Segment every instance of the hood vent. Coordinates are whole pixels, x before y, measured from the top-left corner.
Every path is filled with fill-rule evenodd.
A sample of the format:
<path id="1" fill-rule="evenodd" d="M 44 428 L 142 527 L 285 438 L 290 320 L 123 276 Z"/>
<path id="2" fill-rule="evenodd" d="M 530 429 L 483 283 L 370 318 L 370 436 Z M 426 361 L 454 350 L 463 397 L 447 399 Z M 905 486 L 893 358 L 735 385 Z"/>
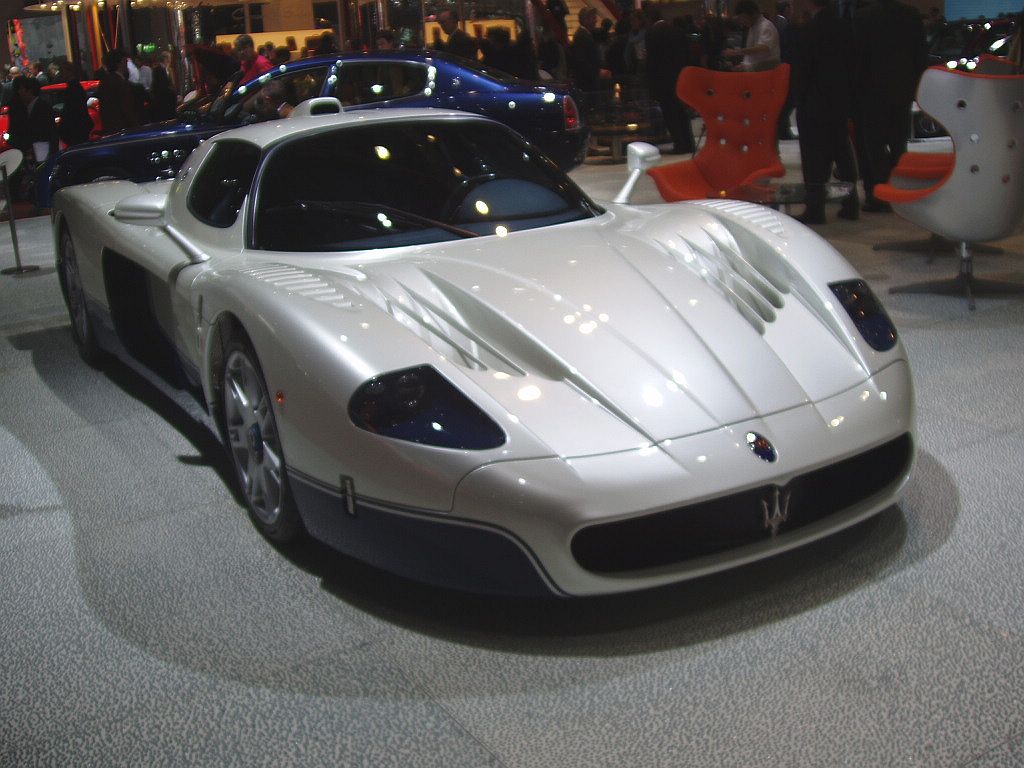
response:
<path id="1" fill-rule="evenodd" d="M 400 283 L 396 283 L 398 290 L 390 292 L 379 291 L 380 307 L 416 334 L 433 349 L 451 362 L 473 370 L 498 372 L 513 376 L 524 376 L 525 372 L 483 339 L 472 332 L 456 308 L 442 293 L 437 292 L 437 304 Z"/>
<path id="2" fill-rule="evenodd" d="M 257 280 L 270 284 L 279 289 L 339 308 L 349 309 L 353 308 L 353 299 L 359 295 L 353 288 L 345 292 L 339 291 L 335 286 L 316 275 L 307 271 L 287 265 L 266 265 L 261 267 L 244 270 L 243 273 Z M 358 279 L 365 279 L 363 275 L 353 270 L 351 275 L 346 275 Z"/>
<path id="3" fill-rule="evenodd" d="M 729 231 L 721 227 L 703 227 L 704 238 L 691 238 L 678 231 L 678 239 L 657 242 L 665 252 L 692 271 L 730 303 L 760 334 L 764 334 L 766 324 L 776 321 L 776 311 L 784 307 L 783 294 L 743 254 L 738 244 Z"/>

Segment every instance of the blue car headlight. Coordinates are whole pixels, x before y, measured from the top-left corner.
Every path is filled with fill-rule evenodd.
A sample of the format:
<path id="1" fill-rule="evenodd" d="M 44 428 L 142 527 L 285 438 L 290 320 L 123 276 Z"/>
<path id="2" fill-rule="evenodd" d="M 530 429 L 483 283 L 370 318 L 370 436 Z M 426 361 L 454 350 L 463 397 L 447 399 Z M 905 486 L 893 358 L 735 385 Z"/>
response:
<path id="1" fill-rule="evenodd" d="M 876 351 L 886 351 L 892 349 L 897 341 L 897 333 L 894 325 L 869 287 L 864 281 L 859 279 L 839 282 L 829 284 L 830 289 L 842 305 L 865 340 Z"/>
<path id="2" fill-rule="evenodd" d="M 430 365 L 384 373 L 365 382 L 357 388 L 349 403 L 349 416 L 357 427 L 386 437 L 440 447 L 479 450 L 494 448 L 506 443 L 506 435 L 495 422 Z"/>

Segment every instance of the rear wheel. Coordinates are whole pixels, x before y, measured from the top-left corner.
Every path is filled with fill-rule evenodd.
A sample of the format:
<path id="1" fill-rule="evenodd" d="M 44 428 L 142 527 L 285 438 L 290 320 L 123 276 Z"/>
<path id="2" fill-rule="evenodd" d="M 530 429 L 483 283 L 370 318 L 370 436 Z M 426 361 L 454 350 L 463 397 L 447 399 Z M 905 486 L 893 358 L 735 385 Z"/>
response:
<path id="1" fill-rule="evenodd" d="M 271 401 L 257 357 L 247 339 L 233 338 L 227 345 L 224 357 L 222 400 L 223 427 L 228 451 L 251 516 L 258 528 L 270 539 L 282 543 L 293 540 L 302 530 L 299 516 L 289 490 L 284 457 Z"/>
<path id="2" fill-rule="evenodd" d="M 80 355 L 88 363 L 95 366 L 100 362 L 102 353 L 97 342 L 91 318 L 89 317 L 81 277 L 80 268 L 74 243 L 68 226 L 62 224 L 59 237 L 58 270 L 61 287 L 71 322 L 72 335 Z"/>

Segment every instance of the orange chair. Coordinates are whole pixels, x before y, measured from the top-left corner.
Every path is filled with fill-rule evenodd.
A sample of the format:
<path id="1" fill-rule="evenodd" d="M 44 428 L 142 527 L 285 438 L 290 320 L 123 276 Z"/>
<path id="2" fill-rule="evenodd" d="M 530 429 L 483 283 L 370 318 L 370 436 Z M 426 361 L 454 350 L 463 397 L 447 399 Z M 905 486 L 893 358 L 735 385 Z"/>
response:
<path id="1" fill-rule="evenodd" d="M 898 289 L 902 291 L 965 292 L 974 309 L 974 294 L 982 292 L 1016 293 L 1022 286 L 974 279 L 971 247 L 978 243 L 1000 239 L 1011 234 L 1019 227 L 1024 216 L 1024 75 L 988 75 L 933 67 L 924 71 L 918 89 L 918 102 L 945 125 L 954 144 L 953 163 L 944 174 L 929 185 L 918 188 L 902 188 L 893 183 L 875 186 L 875 194 L 881 199 L 890 202 L 897 214 L 938 236 L 956 243 L 960 259 L 960 274 L 952 281 Z"/>
<path id="2" fill-rule="evenodd" d="M 648 169 L 664 201 L 669 202 L 728 196 L 730 191 L 767 177 L 783 177 L 786 171 L 778 155 L 776 139 L 778 116 L 787 97 L 790 69 L 787 63 L 770 70 L 755 72 L 722 72 L 692 66 L 684 68 L 676 85 L 679 99 L 695 108 L 700 114 L 706 126 L 706 142 L 693 158 Z"/>

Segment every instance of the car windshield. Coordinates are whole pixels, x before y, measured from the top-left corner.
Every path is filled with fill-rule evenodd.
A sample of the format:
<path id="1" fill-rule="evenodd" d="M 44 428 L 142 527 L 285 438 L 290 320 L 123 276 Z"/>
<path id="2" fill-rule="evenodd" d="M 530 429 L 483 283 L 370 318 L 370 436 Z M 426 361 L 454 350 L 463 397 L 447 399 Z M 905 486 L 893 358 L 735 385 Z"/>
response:
<path id="1" fill-rule="evenodd" d="M 223 104 L 227 97 L 221 92 L 204 95 L 185 102 L 177 107 L 177 115 L 180 120 L 192 122 L 197 122 L 206 119 L 210 114 L 215 103 L 219 106 Z"/>
<path id="2" fill-rule="evenodd" d="M 517 231 L 589 218 L 601 212 L 553 163 L 502 125 L 481 121 L 451 120 L 416 120 L 348 126 L 287 141 L 271 151 L 260 174 L 255 216 L 254 245 L 258 249 L 288 251 L 348 251 L 422 244 L 487 235 L 502 237 Z"/>
<path id="3" fill-rule="evenodd" d="M 177 107 L 178 119 L 192 121 L 200 121 L 209 117 L 215 117 L 224 107 L 236 88 L 241 77 L 241 73 L 237 72 L 220 88 L 187 101 Z"/>

